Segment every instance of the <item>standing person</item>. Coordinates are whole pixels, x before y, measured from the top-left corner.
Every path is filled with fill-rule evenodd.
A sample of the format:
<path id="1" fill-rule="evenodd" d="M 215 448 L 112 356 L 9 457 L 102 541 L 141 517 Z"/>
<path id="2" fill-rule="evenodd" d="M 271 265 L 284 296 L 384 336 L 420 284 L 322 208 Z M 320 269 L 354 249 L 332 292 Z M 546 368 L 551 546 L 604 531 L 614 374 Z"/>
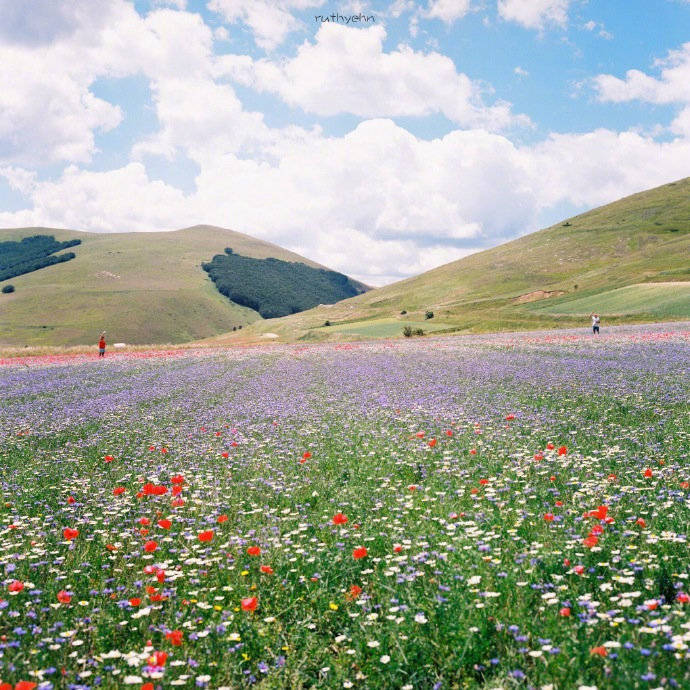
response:
<path id="1" fill-rule="evenodd" d="M 99 357 L 104 357 L 105 353 L 106 344 L 105 337 L 105 331 L 101 333 L 100 338 L 98 344 L 99 353 Z"/>
<path id="2" fill-rule="evenodd" d="M 600 326 L 600 318 L 598 314 L 593 313 L 591 316 L 592 320 L 592 326 L 593 334 L 595 335 L 599 334 Z"/>

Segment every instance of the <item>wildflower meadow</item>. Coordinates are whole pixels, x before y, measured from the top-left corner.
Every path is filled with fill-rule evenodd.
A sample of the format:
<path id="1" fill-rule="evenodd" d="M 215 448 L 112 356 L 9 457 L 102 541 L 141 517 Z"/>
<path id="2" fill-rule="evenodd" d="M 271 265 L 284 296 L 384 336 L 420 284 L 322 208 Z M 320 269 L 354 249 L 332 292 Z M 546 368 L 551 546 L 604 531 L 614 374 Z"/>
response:
<path id="1" fill-rule="evenodd" d="M 666 327 L 626 327 L 598 337 L 570 332 L 168 352 L 53 357 L 2 360 L 0 373 L 0 689 L 117 688 L 495 688 L 690 688 L 690 587 L 689 330 L 682 324 Z"/>

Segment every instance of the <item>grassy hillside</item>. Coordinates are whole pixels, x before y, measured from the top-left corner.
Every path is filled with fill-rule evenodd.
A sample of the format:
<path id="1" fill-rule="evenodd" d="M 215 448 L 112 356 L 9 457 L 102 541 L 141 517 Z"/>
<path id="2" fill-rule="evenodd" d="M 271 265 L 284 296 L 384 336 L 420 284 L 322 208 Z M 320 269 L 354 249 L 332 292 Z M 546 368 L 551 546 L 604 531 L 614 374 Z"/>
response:
<path id="1" fill-rule="evenodd" d="M 10 282 L 17 288 L 13 294 L 0 295 L 0 345 L 71 345 L 95 341 L 101 330 L 107 330 L 109 342 L 144 343 L 177 343 L 203 338 L 231 330 L 233 326 L 245 325 L 261 317 L 254 311 L 231 303 L 218 292 L 200 265 L 229 246 L 242 255 L 258 258 L 274 257 L 288 261 L 299 261 L 314 266 L 320 265 L 272 244 L 229 230 L 208 226 L 197 226 L 173 232 L 100 234 L 48 228 L 29 228 L 0 230 L 0 241 L 21 239 L 34 234 L 54 235 L 57 240 L 82 239 L 81 245 L 73 248 L 76 259 L 1 282 L 0 287 Z"/>
<path id="2" fill-rule="evenodd" d="M 319 340 L 333 338 L 368 336 L 381 330 L 392 332 L 391 319 L 399 320 L 400 330 L 407 321 L 423 322 L 425 309 L 434 310 L 435 318 L 426 325 L 441 323 L 450 331 L 520 330 L 585 325 L 584 316 L 595 310 L 603 313 L 602 325 L 690 317 L 690 295 L 686 289 L 678 293 L 677 285 L 690 279 L 690 177 L 618 201 L 580 215 L 546 229 L 440 267 L 423 274 L 326 307 L 322 306 L 296 315 L 256 324 L 240 337 L 261 337 L 267 330 L 285 339 Z M 643 287 L 649 283 L 669 283 L 673 286 L 650 291 Z M 632 285 L 639 286 L 627 292 L 610 292 Z M 322 326 L 327 319 L 332 325 L 329 329 Z"/>

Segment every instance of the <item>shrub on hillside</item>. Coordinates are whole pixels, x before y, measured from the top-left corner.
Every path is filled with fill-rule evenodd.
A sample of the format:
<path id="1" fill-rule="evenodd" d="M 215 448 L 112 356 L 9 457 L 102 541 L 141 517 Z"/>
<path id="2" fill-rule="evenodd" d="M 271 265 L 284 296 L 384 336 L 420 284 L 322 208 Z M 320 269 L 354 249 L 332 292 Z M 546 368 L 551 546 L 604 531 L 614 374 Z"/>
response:
<path id="1" fill-rule="evenodd" d="M 425 313 L 425 319 L 432 319 L 434 316 L 434 312 L 429 310 L 428 309 Z"/>
<path id="2" fill-rule="evenodd" d="M 12 284 L 8 284 L 8 285 L 3 286 L 1 292 L 6 294 L 10 293 L 12 293 L 16 290 Z"/>

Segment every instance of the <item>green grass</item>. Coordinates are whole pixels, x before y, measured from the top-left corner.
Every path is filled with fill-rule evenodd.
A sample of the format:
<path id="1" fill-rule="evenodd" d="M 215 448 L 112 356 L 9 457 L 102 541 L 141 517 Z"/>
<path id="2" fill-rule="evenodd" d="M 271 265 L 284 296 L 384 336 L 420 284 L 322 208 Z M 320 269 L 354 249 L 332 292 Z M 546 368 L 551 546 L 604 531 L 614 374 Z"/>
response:
<path id="1" fill-rule="evenodd" d="M 553 315 L 550 304 L 561 306 L 584 295 L 591 296 L 597 310 L 606 311 L 597 301 L 595 295 L 631 285 L 652 282 L 690 282 L 690 178 L 637 194 L 577 216 L 548 228 L 442 266 L 422 274 L 341 302 L 327 309 L 321 307 L 265 324 L 255 324 L 242 338 L 268 330 L 279 334 L 285 340 L 297 339 L 320 328 L 326 318 L 333 322 L 391 318 L 406 309 L 411 320 L 422 322 L 425 310 L 432 309 L 438 319 L 460 331 L 520 330 L 583 326 L 581 315 L 589 311 L 578 306 Z M 616 323 L 653 321 L 661 318 L 686 318 L 688 313 L 682 299 L 679 306 L 670 290 L 653 295 L 648 308 L 641 304 L 633 311 L 617 310 Z M 519 303 L 519 297 L 538 290 L 565 292 L 542 310 L 538 302 Z"/>
<path id="2" fill-rule="evenodd" d="M 414 329 L 422 329 L 427 333 L 443 330 L 448 328 L 447 324 L 436 322 L 435 320 L 411 321 L 400 319 L 388 318 L 386 319 L 377 319 L 352 324 L 348 323 L 340 324 L 334 324 L 329 327 L 323 327 L 322 330 L 328 333 L 338 333 L 343 334 L 377 338 L 385 338 L 401 335 L 403 329 L 408 326 Z"/>
<path id="3" fill-rule="evenodd" d="M 534 312 L 543 313 L 585 316 L 594 312 L 609 315 L 624 315 L 647 314 L 660 320 L 678 318 L 690 319 L 690 282 L 685 283 L 659 283 L 637 284 L 580 298 L 564 301 L 553 299 L 531 304 L 530 307 Z"/>
<path id="4" fill-rule="evenodd" d="M 101 330 L 107 330 L 109 342 L 144 343 L 178 343 L 192 341 L 228 331 L 234 326 L 244 325 L 261 318 L 256 312 L 232 303 L 220 294 L 200 266 L 229 245 L 243 255 L 256 258 L 270 257 L 316 265 L 300 256 L 276 246 L 230 230 L 208 226 L 196 226 L 173 232 L 101 234 L 43 228 L 0 230 L 0 241 L 17 239 L 34 234 L 49 234 L 60 240 L 79 238 L 83 243 L 73 249 L 77 257 L 69 262 L 45 268 L 30 274 L 11 278 L 16 291 L 8 295 L 0 295 L 0 345 L 74 345 L 95 342 Z"/>

